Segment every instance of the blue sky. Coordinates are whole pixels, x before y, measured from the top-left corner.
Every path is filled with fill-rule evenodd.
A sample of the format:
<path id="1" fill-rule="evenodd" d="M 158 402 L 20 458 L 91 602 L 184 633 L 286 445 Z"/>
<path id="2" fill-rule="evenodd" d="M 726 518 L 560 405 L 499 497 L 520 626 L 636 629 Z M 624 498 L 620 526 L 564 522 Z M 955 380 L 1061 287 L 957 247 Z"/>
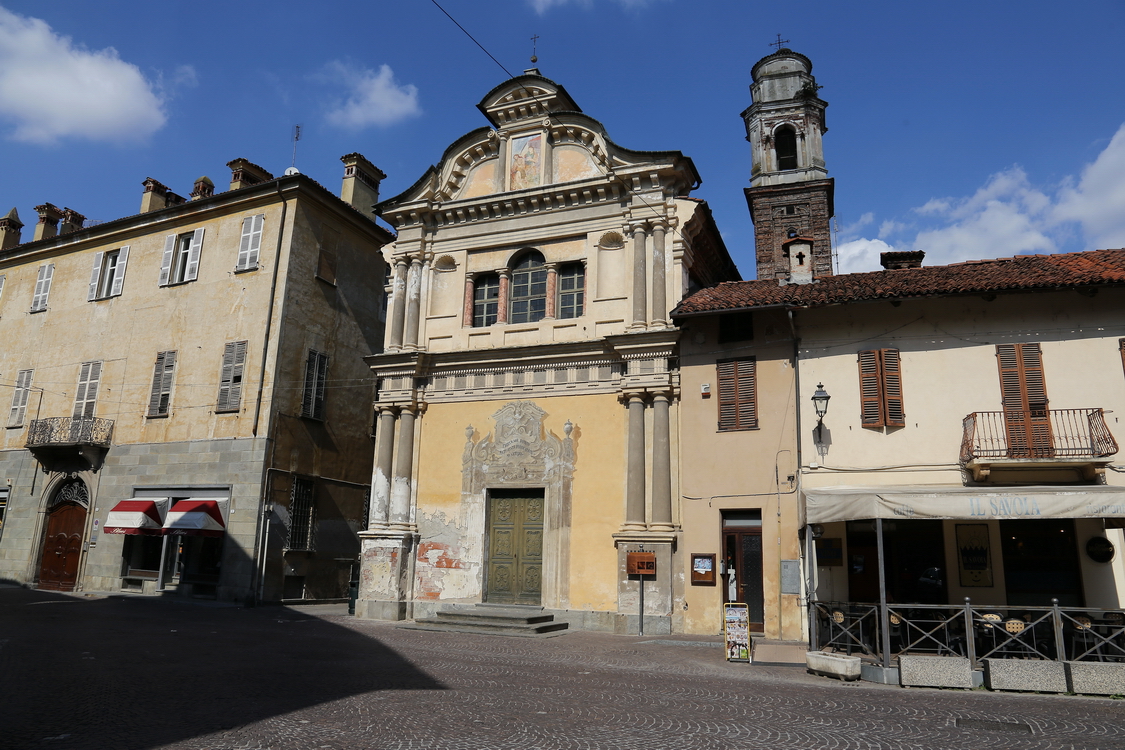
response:
<path id="1" fill-rule="evenodd" d="M 558 83 L 623 146 L 643 150 L 676 149 L 693 158 L 704 182 L 694 195 L 708 201 L 743 276 L 753 277 L 752 227 L 741 190 L 749 181 L 749 149 L 739 114 L 749 103 L 749 70 L 779 34 L 812 60 L 827 110 L 826 160 L 835 180 L 840 266 L 845 271 L 876 269 L 881 249 L 925 249 L 928 264 L 980 258 L 1125 246 L 1125 4 L 1118 0 L 1069 2 L 765 2 L 738 0 L 441 0 L 443 5 L 513 74 L 530 66 L 531 36 L 538 33 L 539 70 Z M 243 156 L 279 175 L 290 163 L 292 126 L 303 125 L 296 166 L 334 191 L 340 189 L 341 155 L 358 150 L 387 173 L 382 195 L 389 198 L 412 184 L 455 138 L 487 123 L 474 105 L 507 75 L 427 0 L 163 3 L 0 0 L 0 213 L 17 206 L 29 239 L 37 205 L 48 200 L 102 222 L 137 212 L 144 178 L 153 177 L 184 196 L 203 173 L 224 187 L 227 161 Z"/>

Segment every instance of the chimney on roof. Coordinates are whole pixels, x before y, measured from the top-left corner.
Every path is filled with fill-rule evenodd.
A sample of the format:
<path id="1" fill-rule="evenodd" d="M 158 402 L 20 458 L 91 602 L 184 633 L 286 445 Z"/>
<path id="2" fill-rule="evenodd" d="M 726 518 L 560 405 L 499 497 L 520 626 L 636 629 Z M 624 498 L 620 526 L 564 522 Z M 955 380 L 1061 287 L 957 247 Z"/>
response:
<path id="1" fill-rule="evenodd" d="M 86 219 L 86 217 L 73 210 L 68 208 L 64 208 L 62 214 L 62 222 L 59 228 L 59 234 L 65 234 L 75 232 L 81 230 Z"/>
<path id="2" fill-rule="evenodd" d="M 153 178 L 149 177 L 142 183 L 144 187 L 140 209 L 140 213 L 146 213 L 157 210 L 163 209 L 169 205 L 168 198 L 170 194 L 169 189 L 163 184 Z"/>
<path id="3" fill-rule="evenodd" d="M 372 207 L 379 201 L 379 184 L 386 176 L 381 170 L 359 153 L 351 153 L 341 157 L 345 170 L 340 197 L 365 215 L 373 216 Z"/>
<path id="4" fill-rule="evenodd" d="M 204 175 L 197 179 L 194 184 L 192 193 L 189 195 L 192 201 L 210 197 L 214 194 L 215 188 L 213 181 L 208 177 Z"/>
<path id="5" fill-rule="evenodd" d="M 22 230 L 23 224 L 19 219 L 17 210 L 14 206 L 9 213 L 4 217 L 0 219 L 0 250 L 11 248 L 21 244 Z"/>
<path id="6" fill-rule="evenodd" d="M 38 214 L 38 221 L 34 231 L 33 240 L 39 240 L 56 236 L 59 230 L 59 223 L 63 216 L 63 212 L 57 207 L 49 203 L 34 207 Z"/>
<path id="7" fill-rule="evenodd" d="M 921 268 L 925 255 L 924 251 L 888 251 L 880 254 L 880 262 L 883 268 L 887 270 L 893 270 L 915 268 Z"/>
<path id="8" fill-rule="evenodd" d="M 238 158 L 226 164 L 232 171 L 232 175 L 229 190 L 235 190 L 250 186 L 274 179 L 273 175 L 261 167 L 243 158 Z"/>

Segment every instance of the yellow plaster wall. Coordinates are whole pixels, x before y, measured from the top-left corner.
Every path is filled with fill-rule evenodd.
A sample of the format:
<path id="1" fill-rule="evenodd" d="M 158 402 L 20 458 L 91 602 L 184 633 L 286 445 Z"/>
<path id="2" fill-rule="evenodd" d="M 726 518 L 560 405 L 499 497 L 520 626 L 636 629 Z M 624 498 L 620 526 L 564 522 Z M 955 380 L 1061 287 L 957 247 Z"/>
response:
<path id="1" fill-rule="evenodd" d="M 602 611 L 617 609 L 616 549 L 611 535 L 620 529 L 624 512 L 624 410 L 613 394 L 528 399 L 547 412 L 543 428 L 561 439 L 568 419 L 574 426 L 575 463 L 570 541 L 569 608 Z M 475 440 L 481 440 L 496 428 L 492 417 L 508 400 L 430 404 L 420 423 L 418 456 L 416 466 L 418 515 L 444 513 L 447 521 L 459 519 L 462 487 L 461 458 L 466 444 L 465 430 L 470 424 L 476 429 Z"/>

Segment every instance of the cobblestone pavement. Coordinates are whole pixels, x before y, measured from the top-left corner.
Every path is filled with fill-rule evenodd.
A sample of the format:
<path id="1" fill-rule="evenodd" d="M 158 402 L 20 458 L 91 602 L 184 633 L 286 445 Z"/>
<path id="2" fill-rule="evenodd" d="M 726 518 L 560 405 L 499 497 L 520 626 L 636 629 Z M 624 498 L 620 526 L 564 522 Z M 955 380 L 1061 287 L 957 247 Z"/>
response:
<path id="1" fill-rule="evenodd" d="M 1089 749 L 1125 748 L 1125 701 L 1077 697 L 915 689 L 831 681 L 806 674 L 802 668 L 726 663 L 719 647 L 700 646 L 698 637 L 629 637 L 577 632 L 544 640 L 412 631 L 346 617 L 337 608 L 229 607 L 135 597 L 83 598 L 3 587 L 0 591 L 0 748 L 233 750 L 244 749 L 540 748 L 725 748 L 954 748 Z"/>

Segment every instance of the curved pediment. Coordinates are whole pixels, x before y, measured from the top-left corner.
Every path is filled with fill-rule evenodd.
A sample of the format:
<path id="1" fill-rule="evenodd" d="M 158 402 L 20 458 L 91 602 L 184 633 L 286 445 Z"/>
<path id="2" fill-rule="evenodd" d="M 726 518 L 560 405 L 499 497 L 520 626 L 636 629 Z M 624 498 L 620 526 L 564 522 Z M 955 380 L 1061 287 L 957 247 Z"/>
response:
<path id="1" fill-rule="evenodd" d="M 509 79 L 492 89 L 477 106 L 495 127 L 511 126 L 521 120 L 539 118 L 549 113 L 561 111 L 582 112 L 578 106 L 562 86 L 540 75 L 537 69 L 531 69 L 522 75 Z"/>

